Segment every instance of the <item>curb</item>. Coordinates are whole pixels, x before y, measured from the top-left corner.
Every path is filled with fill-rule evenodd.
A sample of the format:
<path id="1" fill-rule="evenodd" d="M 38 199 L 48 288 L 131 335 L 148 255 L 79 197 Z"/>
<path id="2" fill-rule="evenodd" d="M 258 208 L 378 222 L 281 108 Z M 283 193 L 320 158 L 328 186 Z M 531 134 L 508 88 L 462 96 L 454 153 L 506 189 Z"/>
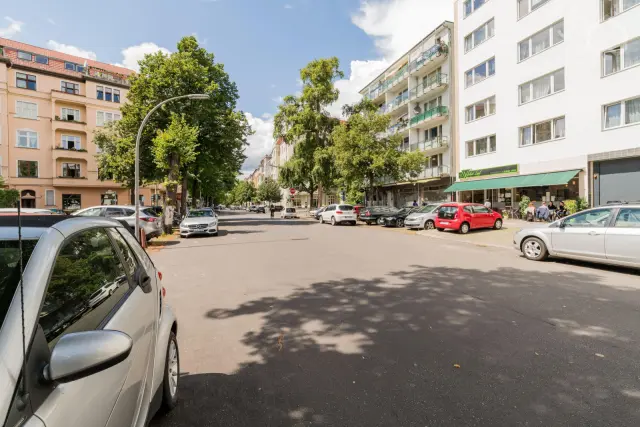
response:
<path id="1" fill-rule="evenodd" d="M 512 246 L 494 244 L 490 243 L 480 243 L 475 241 L 467 240 L 455 240 L 444 237 L 441 237 L 436 235 L 432 235 L 432 233 L 427 231 L 418 231 L 415 235 L 423 236 L 429 238 L 451 242 L 455 243 L 459 243 L 470 244 L 479 247 L 491 247 L 495 248 L 513 250 Z"/>

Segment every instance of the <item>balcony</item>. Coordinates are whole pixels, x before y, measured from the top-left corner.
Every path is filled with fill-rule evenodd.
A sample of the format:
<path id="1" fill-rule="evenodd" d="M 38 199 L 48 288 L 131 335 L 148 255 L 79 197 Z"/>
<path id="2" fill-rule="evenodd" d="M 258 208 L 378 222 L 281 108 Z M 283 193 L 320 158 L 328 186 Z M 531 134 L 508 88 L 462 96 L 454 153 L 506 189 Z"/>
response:
<path id="1" fill-rule="evenodd" d="M 408 121 L 406 120 L 400 120 L 400 121 L 393 125 L 388 128 L 388 135 L 392 135 L 403 131 L 408 129 Z"/>
<path id="2" fill-rule="evenodd" d="M 430 154 L 440 151 L 446 150 L 449 146 L 448 137 L 444 136 L 426 140 L 420 141 L 416 143 L 410 145 L 408 151 L 417 151 L 424 152 Z"/>
<path id="3" fill-rule="evenodd" d="M 85 95 L 77 94 L 73 94 L 57 90 L 53 89 L 55 90 L 51 90 L 51 95 L 53 99 L 57 101 L 61 101 L 65 103 L 72 104 L 84 107 L 86 106 L 86 99 Z"/>
<path id="4" fill-rule="evenodd" d="M 86 122 L 77 121 L 71 120 L 66 120 L 56 115 L 53 122 L 53 130 L 62 129 L 69 130 L 78 132 L 82 132 L 86 133 Z"/>
<path id="5" fill-rule="evenodd" d="M 397 96 L 393 101 L 388 104 L 384 105 L 380 110 L 382 114 L 388 114 L 394 111 L 400 107 L 407 104 L 409 100 L 409 93 L 407 92 L 401 95 Z"/>
<path id="6" fill-rule="evenodd" d="M 127 76 L 122 74 L 114 73 L 94 67 L 89 67 L 89 69 L 85 71 L 85 77 L 90 78 L 109 83 L 123 86 L 128 87 L 130 86 Z"/>
<path id="7" fill-rule="evenodd" d="M 411 90 L 410 97 L 411 100 L 418 100 L 425 95 L 431 95 L 435 94 L 438 90 L 446 88 L 449 83 L 447 74 L 439 73 L 438 74 L 429 79 L 425 82 L 422 83 L 415 88 Z"/>
<path id="8" fill-rule="evenodd" d="M 408 69 L 408 64 L 400 68 L 394 75 L 387 79 L 385 81 L 382 86 L 385 91 L 393 87 L 402 81 L 407 79 L 409 74 Z"/>
<path id="9" fill-rule="evenodd" d="M 64 187 L 68 187 L 89 186 L 87 177 L 80 177 L 76 178 L 72 177 L 59 176 L 53 178 L 53 186 Z"/>
<path id="10" fill-rule="evenodd" d="M 78 149 L 80 150 L 72 149 L 67 149 L 60 147 L 53 147 L 53 155 L 54 159 L 76 159 L 87 160 L 88 156 L 88 151 L 85 149 Z"/>
<path id="11" fill-rule="evenodd" d="M 448 116 L 449 112 L 448 111 L 448 107 L 444 106 L 438 106 L 415 116 L 411 118 L 410 123 L 412 127 L 417 125 L 422 124 L 437 118 L 444 117 Z"/>
<path id="12" fill-rule="evenodd" d="M 416 72 L 422 68 L 427 64 L 431 62 L 435 64 L 439 59 L 443 59 L 448 55 L 449 49 L 448 44 L 444 43 L 436 43 L 430 48 L 425 51 L 417 58 L 409 64 L 410 73 Z"/>
<path id="13" fill-rule="evenodd" d="M 426 167 L 421 173 L 416 176 L 412 176 L 408 175 L 399 179 L 400 180 L 394 180 L 393 178 L 387 177 L 381 179 L 379 184 L 384 185 L 401 184 L 414 182 L 418 181 L 436 179 L 449 176 L 449 167 L 442 165 L 443 166 Z"/>
<path id="14" fill-rule="evenodd" d="M 385 88 L 383 84 L 378 85 L 375 89 L 370 90 L 368 94 L 365 95 L 365 97 L 371 100 L 373 100 L 384 94 L 385 90 Z"/>

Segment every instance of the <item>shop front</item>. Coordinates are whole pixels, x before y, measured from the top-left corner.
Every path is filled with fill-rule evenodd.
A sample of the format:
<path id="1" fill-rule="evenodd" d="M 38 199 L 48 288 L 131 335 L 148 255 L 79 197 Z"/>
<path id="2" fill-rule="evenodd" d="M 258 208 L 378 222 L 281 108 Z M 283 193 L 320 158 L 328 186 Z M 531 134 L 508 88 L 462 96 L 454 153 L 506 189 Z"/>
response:
<path id="1" fill-rule="evenodd" d="M 537 206 L 545 202 L 552 202 L 556 204 L 565 200 L 575 200 L 580 196 L 581 170 L 579 169 L 526 175 L 512 175 L 519 172 L 518 165 L 509 165 L 501 167 L 473 170 L 462 170 L 459 175 L 462 180 L 447 188 L 447 192 L 455 192 L 460 202 L 485 203 L 488 199 L 493 209 L 502 210 L 517 209 L 522 198 L 526 196 Z M 495 176 L 495 175 L 511 174 L 509 176 Z"/>
<path id="2" fill-rule="evenodd" d="M 452 177 L 439 178 L 423 180 L 419 180 L 415 182 L 393 184 L 382 189 L 383 196 L 375 195 L 371 204 L 378 205 L 394 206 L 399 208 L 412 206 L 414 202 L 421 205 L 431 202 L 451 201 L 451 194 L 444 191 L 452 184 Z"/>

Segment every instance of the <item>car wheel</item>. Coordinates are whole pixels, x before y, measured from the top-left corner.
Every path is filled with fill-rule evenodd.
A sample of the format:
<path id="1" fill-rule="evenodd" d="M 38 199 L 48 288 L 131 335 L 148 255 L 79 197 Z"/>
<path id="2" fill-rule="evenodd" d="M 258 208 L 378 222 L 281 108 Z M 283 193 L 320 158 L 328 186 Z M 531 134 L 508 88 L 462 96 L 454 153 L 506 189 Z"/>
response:
<path id="1" fill-rule="evenodd" d="M 497 219 L 494 224 L 493 228 L 496 230 L 498 230 L 502 228 L 503 223 L 501 219 Z"/>
<path id="2" fill-rule="evenodd" d="M 331 220 L 331 224 L 332 226 L 336 226 L 337 224 L 334 216 L 333 218 L 332 216 Z"/>
<path id="3" fill-rule="evenodd" d="M 430 220 L 427 220 L 424 225 L 424 229 L 427 230 L 431 230 L 435 228 L 435 226 L 434 221 Z"/>
<path id="4" fill-rule="evenodd" d="M 465 222 L 461 224 L 459 231 L 462 234 L 466 234 L 469 232 L 470 228 L 469 224 L 466 222 Z"/>
<path id="5" fill-rule="evenodd" d="M 320 224 L 324 224 L 323 216 L 320 216 L 319 220 L 320 222 Z"/>
<path id="6" fill-rule="evenodd" d="M 442 232 L 444 232 L 445 229 L 443 228 L 437 228 L 437 231 Z"/>
<path id="7" fill-rule="evenodd" d="M 397 227 L 401 228 L 404 227 L 404 220 L 400 219 L 398 219 L 397 222 Z"/>
<path id="8" fill-rule="evenodd" d="M 366 221 L 366 223 L 369 227 L 370 226 L 374 224 L 370 221 Z"/>
<path id="9" fill-rule="evenodd" d="M 356 226 L 357 224 L 356 220 L 355 222 L 354 220 L 351 224 L 352 226 Z"/>
<path id="10" fill-rule="evenodd" d="M 547 258 L 548 252 L 545 244 L 539 239 L 535 237 L 531 237 L 526 239 L 522 244 L 521 248 L 524 255 L 527 259 L 537 261 L 541 261 Z"/>
<path id="11" fill-rule="evenodd" d="M 179 373 L 179 356 L 177 340 L 175 335 L 172 331 L 169 337 L 169 341 L 167 347 L 165 370 L 163 384 L 163 399 L 162 403 L 165 410 L 170 411 L 176 406 L 177 400 Z"/>
<path id="12" fill-rule="evenodd" d="M 384 225 L 384 220 L 381 216 L 377 221 L 378 225 Z"/>

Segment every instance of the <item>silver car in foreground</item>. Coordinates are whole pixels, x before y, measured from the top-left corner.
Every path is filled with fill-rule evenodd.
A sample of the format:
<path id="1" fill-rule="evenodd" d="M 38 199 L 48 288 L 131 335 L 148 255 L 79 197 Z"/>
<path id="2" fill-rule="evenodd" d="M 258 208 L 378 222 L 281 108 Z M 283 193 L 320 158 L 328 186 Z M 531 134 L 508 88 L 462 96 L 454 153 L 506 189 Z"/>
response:
<path id="1" fill-rule="evenodd" d="M 435 229 L 435 221 L 440 203 L 435 204 L 429 204 L 410 214 L 405 218 L 404 224 L 406 228 L 413 229 L 419 228 L 424 229 Z"/>
<path id="2" fill-rule="evenodd" d="M 519 231 L 514 235 L 514 247 L 523 253 L 526 258 L 539 261 L 551 256 L 603 263 L 622 266 L 640 268 L 640 204 L 622 204 L 605 206 L 585 210 L 552 223 L 548 227 L 538 228 L 526 228 Z"/>
<path id="3" fill-rule="evenodd" d="M 112 219 L 96 217 L 69 217 L 48 215 L 22 217 L 22 256 L 24 267 L 21 286 L 17 216 L 0 217 L 0 337 L 0 417 L 4 426 L 51 427 L 102 427 L 145 426 L 161 405 L 170 410 L 175 406 L 178 388 L 179 362 L 177 339 L 177 321 L 171 309 L 164 301 L 164 289 L 160 283 L 161 276 L 144 250 L 122 224 Z M 94 295 L 107 286 L 107 296 L 96 300 Z M 25 296 L 22 309 L 21 287 Z"/>

